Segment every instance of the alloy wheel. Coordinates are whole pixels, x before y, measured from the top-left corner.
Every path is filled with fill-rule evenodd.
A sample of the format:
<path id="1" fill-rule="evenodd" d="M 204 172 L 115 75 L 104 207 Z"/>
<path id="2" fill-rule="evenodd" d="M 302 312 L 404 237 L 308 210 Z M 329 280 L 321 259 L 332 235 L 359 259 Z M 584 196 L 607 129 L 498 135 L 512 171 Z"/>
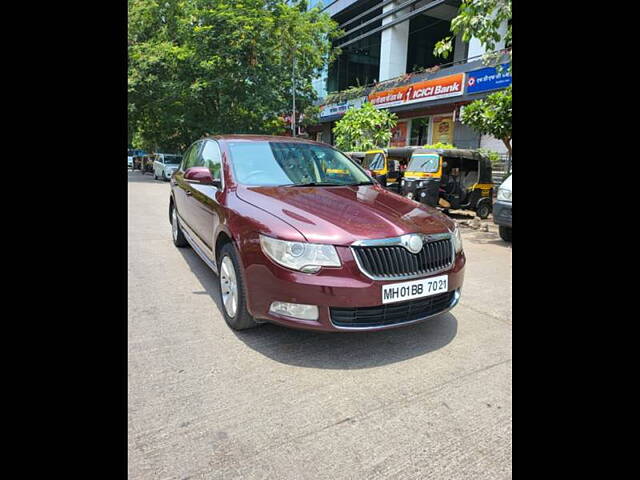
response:
<path id="1" fill-rule="evenodd" d="M 176 208 L 172 208 L 172 233 L 174 241 L 177 241 L 178 232 L 178 228 Z"/>
<path id="2" fill-rule="evenodd" d="M 220 285 L 224 307 L 227 313 L 230 317 L 234 317 L 236 313 L 238 304 L 238 289 L 235 270 L 232 262 L 229 256 L 225 256 L 221 262 L 220 275 Z"/>

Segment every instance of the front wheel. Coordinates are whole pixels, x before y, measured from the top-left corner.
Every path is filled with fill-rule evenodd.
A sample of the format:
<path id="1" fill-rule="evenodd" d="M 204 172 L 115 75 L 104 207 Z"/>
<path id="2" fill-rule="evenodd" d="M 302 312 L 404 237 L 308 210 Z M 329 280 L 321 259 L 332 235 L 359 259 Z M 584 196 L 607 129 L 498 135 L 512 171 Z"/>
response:
<path id="1" fill-rule="evenodd" d="M 218 269 L 220 285 L 220 292 L 223 308 L 223 314 L 226 322 L 233 330 L 243 330 L 255 327 L 259 325 L 251 316 L 246 307 L 247 297 L 240 269 L 241 264 L 233 244 L 227 242 L 221 250 L 218 265 Z"/>
<path id="2" fill-rule="evenodd" d="M 500 236 L 503 240 L 508 242 L 512 242 L 512 228 L 510 227 L 503 226 L 499 226 L 499 234 Z"/>

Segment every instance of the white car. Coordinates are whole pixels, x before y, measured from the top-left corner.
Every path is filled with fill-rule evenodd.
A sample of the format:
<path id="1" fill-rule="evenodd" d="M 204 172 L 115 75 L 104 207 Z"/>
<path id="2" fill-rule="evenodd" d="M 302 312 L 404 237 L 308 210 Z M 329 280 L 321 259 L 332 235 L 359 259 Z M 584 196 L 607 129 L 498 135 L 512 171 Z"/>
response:
<path id="1" fill-rule="evenodd" d="M 127 162 L 128 168 L 134 169 L 133 168 L 133 158 L 132 156 L 128 156 L 128 160 Z"/>
<path id="2" fill-rule="evenodd" d="M 172 175 L 179 167 L 182 160 L 182 155 L 164 154 L 157 154 L 157 158 L 154 162 L 153 167 L 154 179 L 158 179 L 160 178 L 166 181 L 170 179 Z"/>

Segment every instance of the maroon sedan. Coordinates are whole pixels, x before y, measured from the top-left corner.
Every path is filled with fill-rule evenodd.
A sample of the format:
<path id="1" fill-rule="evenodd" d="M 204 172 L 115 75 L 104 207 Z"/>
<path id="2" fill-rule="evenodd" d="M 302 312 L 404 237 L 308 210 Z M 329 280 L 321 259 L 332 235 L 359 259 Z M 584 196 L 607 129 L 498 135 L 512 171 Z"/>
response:
<path id="1" fill-rule="evenodd" d="M 463 281 L 465 260 L 460 235 L 453 221 L 434 209 L 385 190 L 344 154 L 325 144 L 288 137 L 234 135 L 199 139 L 185 153 L 182 164 L 172 177 L 169 211 L 174 244 L 178 247 L 191 246 L 219 278 L 224 317 L 231 328 L 246 329 L 267 321 L 293 327 L 329 331 L 361 331 L 385 329 L 418 322 L 451 309 L 458 302 Z"/>

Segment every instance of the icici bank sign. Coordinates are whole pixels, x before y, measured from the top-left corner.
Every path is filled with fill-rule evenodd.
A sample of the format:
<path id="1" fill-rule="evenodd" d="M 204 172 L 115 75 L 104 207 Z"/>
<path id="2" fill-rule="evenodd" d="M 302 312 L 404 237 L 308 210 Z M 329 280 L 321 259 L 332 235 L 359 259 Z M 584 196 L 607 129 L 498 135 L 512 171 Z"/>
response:
<path id="1" fill-rule="evenodd" d="M 369 102 L 378 108 L 383 108 L 444 98 L 458 96 L 463 94 L 463 88 L 465 80 L 465 74 L 461 73 L 394 88 L 387 90 L 370 94 L 368 97 Z"/>

